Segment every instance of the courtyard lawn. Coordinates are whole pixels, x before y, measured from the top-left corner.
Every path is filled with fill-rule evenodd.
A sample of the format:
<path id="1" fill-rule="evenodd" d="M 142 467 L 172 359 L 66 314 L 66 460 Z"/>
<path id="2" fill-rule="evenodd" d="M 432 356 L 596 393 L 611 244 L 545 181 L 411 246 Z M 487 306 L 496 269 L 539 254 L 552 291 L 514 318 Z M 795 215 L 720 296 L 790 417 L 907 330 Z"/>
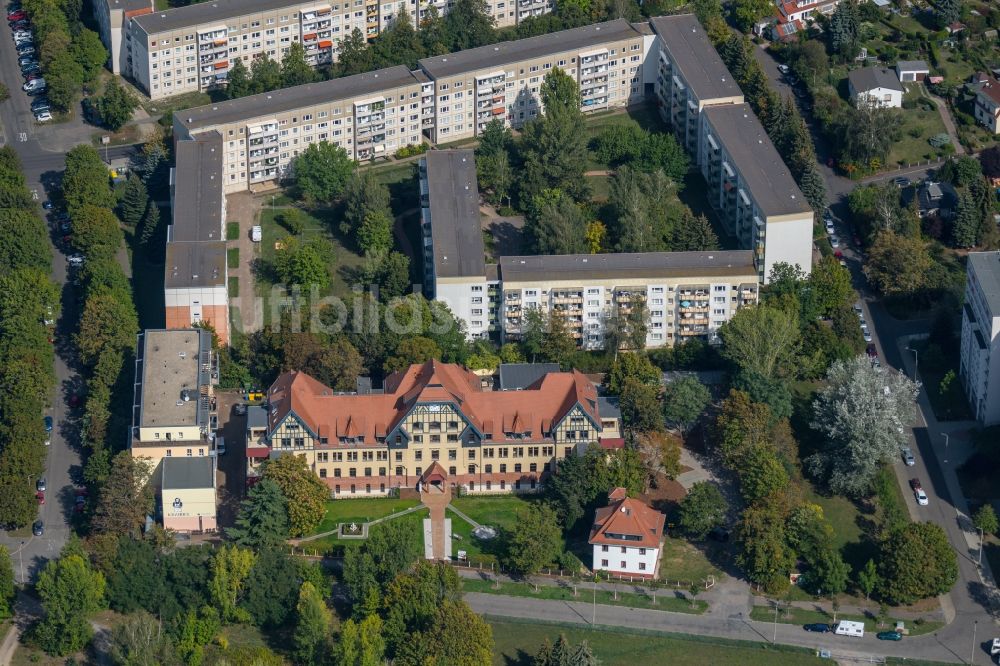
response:
<path id="1" fill-rule="evenodd" d="M 584 582 L 578 583 L 575 596 L 571 580 L 560 581 L 560 586 L 539 584 L 536 590 L 533 584 L 526 582 L 502 582 L 498 589 L 495 582 L 491 580 L 462 578 L 463 591 L 540 599 L 593 603 L 595 599 L 593 587 Z M 708 603 L 697 599 L 693 602 L 682 593 L 669 590 L 657 590 L 655 603 L 649 594 L 627 583 L 623 583 L 618 586 L 618 591 L 598 590 L 596 594 L 596 603 L 606 605 L 640 608 L 691 614 L 702 614 L 708 609 Z"/>
<path id="2" fill-rule="evenodd" d="M 916 86 L 911 86 L 904 96 L 904 104 L 915 103 L 915 108 L 901 108 L 900 138 L 891 147 L 886 168 L 891 168 L 938 157 L 945 154 L 945 149 L 934 148 L 928 141 L 933 136 L 946 133 L 946 129 L 934 102 L 921 96 Z"/>
<path id="3" fill-rule="evenodd" d="M 488 617 L 495 641 L 494 666 L 530 666 L 532 658 L 544 640 L 554 643 L 561 633 L 574 645 L 586 640 L 603 666 L 632 666 L 637 663 L 666 664 L 673 666 L 701 666 L 705 664 L 739 664 L 743 666 L 772 666 L 775 662 L 786 666 L 802 666 L 826 663 L 806 649 L 686 635 L 631 632 L 609 628 L 592 628 L 544 623 L 538 621 L 524 622 Z"/>
<path id="4" fill-rule="evenodd" d="M 684 539 L 671 537 L 667 537 L 664 541 L 661 556 L 659 572 L 660 580 L 671 581 L 701 582 L 713 575 L 717 582 L 726 576 L 710 560 L 709 555 L 714 559 L 728 559 L 729 555 L 724 544 L 713 542 L 706 542 L 697 546 Z"/>
<path id="5" fill-rule="evenodd" d="M 321 554 L 334 550 L 358 547 L 365 539 L 341 539 L 334 535 L 330 535 L 319 539 L 303 543 L 300 548 L 310 554 Z M 395 519 L 391 522 L 404 524 L 407 530 L 411 530 L 416 536 L 418 543 L 423 543 L 423 519 L 429 517 L 429 512 L 425 507 Z M 373 528 L 377 529 L 386 523 L 381 523 Z"/>
<path id="6" fill-rule="evenodd" d="M 534 499 L 515 495 L 454 498 L 450 504 L 478 523 L 498 528 L 510 528 L 515 524 L 518 512 L 527 508 Z M 461 520 L 458 516 L 454 516 L 455 519 Z"/>
<path id="7" fill-rule="evenodd" d="M 326 514 L 314 533 L 324 533 L 335 529 L 339 523 L 362 523 L 377 519 L 419 505 L 419 500 L 404 500 L 393 498 L 367 498 L 363 499 L 339 499 L 326 502 Z"/>
<path id="8" fill-rule="evenodd" d="M 792 607 L 779 609 L 776 622 L 784 624 L 834 623 L 833 615 L 821 610 L 804 609 Z M 896 619 L 888 619 L 884 625 L 880 626 L 875 618 L 861 615 L 838 613 L 836 617 L 837 621 L 844 620 L 863 622 L 867 632 L 890 630 L 895 626 Z M 934 621 L 904 620 L 910 636 L 916 636 L 934 632 L 944 626 L 944 622 Z M 774 606 L 754 606 L 750 614 L 751 619 L 761 622 L 775 622 Z"/>

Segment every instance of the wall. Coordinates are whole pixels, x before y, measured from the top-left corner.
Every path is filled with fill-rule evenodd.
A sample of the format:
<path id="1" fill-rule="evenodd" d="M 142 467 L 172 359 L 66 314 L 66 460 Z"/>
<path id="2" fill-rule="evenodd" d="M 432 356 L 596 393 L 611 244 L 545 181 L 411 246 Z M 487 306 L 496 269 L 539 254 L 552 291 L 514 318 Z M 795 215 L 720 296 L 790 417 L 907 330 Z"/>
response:
<path id="1" fill-rule="evenodd" d="M 654 575 L 658 553 L 658 548 L 645 548 L 645 554 L 640 554 L 640 548 L 609 545 L 593 544 L 593 569 L 628 574 L 650 576 Z M 607 566 L 602 564 L 603 559 L 608 561 Z M 645 569 L 641 569 L 640 565 L 645 565 Z M 608 552 L 603 552 L 606 547 Z M 621 566 L 624 560 L 625 565 Z"/>

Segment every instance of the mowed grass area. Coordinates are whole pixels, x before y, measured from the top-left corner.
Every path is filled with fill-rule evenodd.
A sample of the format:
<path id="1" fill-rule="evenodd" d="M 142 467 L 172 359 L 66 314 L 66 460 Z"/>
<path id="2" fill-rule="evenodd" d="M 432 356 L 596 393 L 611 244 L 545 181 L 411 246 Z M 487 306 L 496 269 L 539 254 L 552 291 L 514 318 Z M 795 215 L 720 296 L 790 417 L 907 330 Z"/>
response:
<path id="1" fill-rule="evenodd" d="M 714 542 L 707 542 L 697 545 L 680 538 L 666 537 L 663 544 L 659 571 L 661 580 L 670 582 L 674 581 L 701 582 L 712 576 L 718 581 L 726 576 L 712 561 L 728 560 L 729 554 L 725 545 Z"/>
<path id="2" fill-rule="evenodd" d="M 893 168 L 897 165 L 903 165 L 928 159 L 933 159 L 945 153 L 943 149 L 934 148 L 928 141 L 934 135 L 947 133 L 939 112 L 931 100 L 923 98 L 915 86 L 911 86 L 904 96 L 904 104 L 912 102 L 916 104 L 915 108 L 904 108 L 900 110 L 901 116 L 899 139 L 890 147 L 887 167 Z"/>
<path id="3" fill-rule="evenodd" d="M 462 578 L 462 591 L 550 600 L 584 602 L 591 603 L 595 601 L 594 588 L 586 583 L 579 583 L 574 596 L 572 584 L 568 579 L 558 586 L 539 584 L 537 590 L 531 583 L 515 582 L 502 582 L 498 588 L 494 581 L 488 580 Z M 600 589 L 596 591 L 596 604 L 658 610 L 690 614 L 702 614 L 709 608 L 707 602 L 695 599 L 694 603 L 679 592 L 660 590 L 656 592 L 655 599 L 645 592 L 633 591 L 640 588 L 623 583 L 617 592 Z"/>
<path id="4" fill-rule="evenodd" d="M 832 624 L 834 620 L 833 615 L 821 610 L 806 609 L 793 607 L 788 609 L 780 608 L 777 615 L 777 623 L 782 624 L 799 624 L 822 623 Z M 884 625 L 880 626 L 875 618 L 862 615 L 838 613 L 836 617 L 837 621 L 844 620 L 856 621 L 865 623 L 865 632 L 891 631 L 895 626 L 896 619 L 888 619 Z M 916 636 L 934 632 L 944 626 L 943 622 L 918 620 L 904 620 L 910 636 Z M 750 616 L 752 620 L 763 622 L 775 622 L 775 614 L 773 606 L 754 606 Z"/>
<path id="5" fill-rule="evenodd" d="M 564 626 L 539 622 L 518 622 L 489 617 L 495 642 L 494 666 L 531 666 L 533 656 L 546 638 L 553 644 L 561 633 L 574 645 L 586 640 L 603 666 L 633 666 L 637 663 L 678 666 L 703 666 L 709 664 L 739 664 L 743 666 L 772 666 L 777 663 L 787 666 L 800 666 L 829 663 L 814 656 L 810 650 L 676 634 L 641 633 L 615 630 Z"/>
<path id="6" fill-rule="evenodd" d="M 493 527 L 499 530 L 513 527 L 517 520 L 517 513 L 529 507 L 534 498 L 512 495 L 489 497 L 464 497 L 452 499 L 451 505 L 461 511 L 479 524 Z M 452 534 L 461 537 L 453 541 L 453 554 L 457 557 L 457 550 L 465 550 L 470 564 L 488 566 L 497 562 L 501 547 L 501 536 L 483 542 L 472 535 L 473 527 L 451 510 L 447 513 L 452 522 Z"/>
<path id="7" fill-rule="evenodd" d="M 314 533 L 321 533 L 336 529 L 338 523 L 362 523 L 371 521 L 419 505 L 419 500 L 404 500 L 393 498 L 366 498 L 364 499 L 343 499 L 333 500 L 326 503 L 326 514 Z"/>
<path id="8" fill-rule="evenodd" d="M 303 543 L 302 548 L 308 553 L 322 554 L 334 549 L 345 548 L 352 548 L 360 546 L 364 539 L 339 539 L 335 534 L 326 537 Z M 429 517 L 429 512 L 425 507 L 395 519 L 391 522 L 403 524 L 416 535 L 418 543 L 422 543 L 423 535 L 423 519 Z M 383 523 L 372 528 L 376 529 L 388 523 Z"/>

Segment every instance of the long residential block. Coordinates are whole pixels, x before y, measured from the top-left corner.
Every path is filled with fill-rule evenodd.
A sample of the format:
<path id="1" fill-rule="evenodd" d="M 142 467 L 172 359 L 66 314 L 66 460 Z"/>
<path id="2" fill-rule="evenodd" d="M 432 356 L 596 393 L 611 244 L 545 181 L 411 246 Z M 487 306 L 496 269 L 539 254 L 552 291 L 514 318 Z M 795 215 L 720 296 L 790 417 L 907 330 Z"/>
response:
<path id="1" fill-rule="evenodd" d="M 968 255 L 967 280 L 963 310 L 961 338 L 960 376 L 976 420 L 986 426 L 1000 424 L 1000 252 L 973 252 Z"/>
<path id="2" fill-rule="evenodd" d="M 95 0 L 95 15 L 102 37 L 112 56 L 112 70 L 130 78 L 154 99 L 195 91 L 206 91 L 226 85 L 228 72 L 238 58 L 248 67 L 256 56 L 265 55 L 280 61 L 294 42 L 302 42 L 308 63 L 315 67 L 335 62 L 341 41 L 357 29 L 370 41 L 402 16 L 419 26 L 433 6 L 441 16 L 454 4 L 446 0 L 400 0 L 359 0 L 339 2 L 322 2 L 295 0 L 215 0 L 158 12 L 153 11 L 152 0 Z M 488 0 L 487 9 L 499 28 L 514 25 L 525 18 L 550 12 L 554 5 L 553 0 Z"/>

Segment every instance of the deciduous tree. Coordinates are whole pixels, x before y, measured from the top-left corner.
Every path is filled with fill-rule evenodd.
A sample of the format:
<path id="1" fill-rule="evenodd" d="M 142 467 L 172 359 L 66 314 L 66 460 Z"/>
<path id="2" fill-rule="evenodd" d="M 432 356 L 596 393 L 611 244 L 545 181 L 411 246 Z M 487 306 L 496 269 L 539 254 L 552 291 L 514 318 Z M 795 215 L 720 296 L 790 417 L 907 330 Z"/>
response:
<path id="1" fill-rule="evenodd" d="M 111 77 L 106 84 L 103 95 L 96 101 L 96 107 L 105 125 L 115 133 L 131 120 L 134 111 L 139 105 L 138 100 L 125 88 L 120 85 L 116 77 Z"/>
<path id="2" fill-rule="evenodd" d="M 975 513 L 973 517 L 973 523 L 976 528 L 989 535 L 996 534 L 1000 526 L 996 513 L 991 504 L 987 503 L 981 506 Z"/>
<path id="3" fill-rule="evenodd" d="M 138 536 L 147 516 L 152 513 L 153 503 L 152 489 L 148 485 L 151 469 L 148 459 L 140 457 L 133 457 L 130 452 L 124 451 L 114 456 L 109 475 L 101 487 L 91 524 L 92 529 L 98 534 L 127 535 Z"/>
<path id="4" fill-rule="evenodd" d="M 683 531 L 693 538 L 701 540 L 705 538 L 711 530 L 724 523 L 728 509 L 728 504 L 716 484 L 706 481 L 701 481 L 694 484 L 680 503 L 679 510 L 679 523 Z"/>
<path id="5" fill-rule="evenodd" d="M 263 478 L 276 482 L 287 502 L 290 531 L 291 536 L 300 536 L 310 533 L 320 522 L 325 514 L 325 505 L 330 497 L 329 489 L 308 466 L 303 456 L 287 455 L 268 461 L 264 466 Z"/>
<path id="6" fill-rule="evenodd" d="M 718 331 L 723 343 L 721 354 L 742 369 L 753 371 L 768 379 L 779 373 L 790 363 L 799 345 L 800 335 L 797 316 L 763 304 L 752 307 L 743 307 Z"/>
<path id="7" fill-rule="evenodd" d="M 330 204 L 339 198 L 344 192 L 348 182 L 356 171 L 357 165 L 347 154 L 342 147 L 324 141 L 311 144 L 293 160 L 291 167 L 296 186 L 308 200 Z"/>
<path id="8" fill-rule="evenodd" d="M 292 637 L 294 659 L 297 663 L 307 665 L 322 664 L 326 662 L 329 652 L 328 639 L 332 623 L 331 616 L 322 597 L 312 584 L 306 580 L 300 587 L 296 613 L 295 626 Z"/>
<path id="9" fill-rule="evenodd" d="M 504 529 L 505 552 L 503 562 L 508 569 L 521 575 L 530 575 L 538 572 L 543 566 L 555 563 L 562 550 L 562 536 L 555 512 L 545 504 L 533 504 L 525 510 L 518 513 L 517 519 L 510 528 Z"/>
<path id="10" fill-rule="evenodd" d="M 957 579 L 958 571 L 956 554 L 941 526 L 928 522 L 907 524 L 903 528 L 892 533 L 882 546 L 880 558 L 880 571 L 882 582 L 882 595 L 888 602 L 896 604 L 908 604 L 920 599 L 948 592 Z"/>
<path id="11" fill-rule="evenodd" d="M 316 81 L 320 78 L 318 72 L 306 62 L 305 49 L 301 42 L 293 41 L 282 59 L 280 73 L 282 87 L 291 87 L 308 84 Z"/>
<path id="12" fill-rule="evenodd" d="M 695 375 L 683 375 L 670 381 L 665 385 L 663 395 L 664 413 L 667 423 L 679 429 L 683 436 L 689 427 L 696 423 L 711 400 L 711 395 L 707 387 L 699 381 Z"/>
<path id="13" fill-rule="evenodd" d="M 105 580 L 101 573 L 93 570 L 83 557 L 74 553 L 49 562 L 40 574 L 36 588 L 42 602 L 43 616 L 33 632 L 35 641 L 49 654 L 63 656 L 83 648 L 89 641 L 93 631 L 89 623 L 89 616 L 101 608 L 104 600 Z"/>

